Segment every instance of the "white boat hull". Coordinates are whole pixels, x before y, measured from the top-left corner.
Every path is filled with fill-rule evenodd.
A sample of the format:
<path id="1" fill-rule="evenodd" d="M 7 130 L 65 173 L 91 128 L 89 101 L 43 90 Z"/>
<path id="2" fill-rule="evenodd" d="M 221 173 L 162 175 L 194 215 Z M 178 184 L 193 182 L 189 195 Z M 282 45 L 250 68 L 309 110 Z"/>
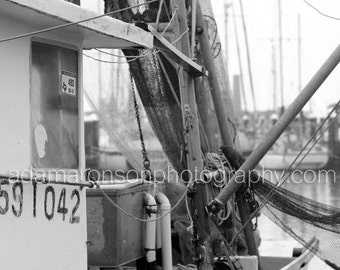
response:
<path id="1" fill-rule="evenodd" d="M 270 152 L 264 156 L 260 163 L 264 169 L 287 170 L 294 161 L 298 154 L 298 152 L 286 153 L 287 154 L 271 153 Z M 329 156 L 327 152 L 320 153 L 309 153 L 302 161 L 296 169 L 305 170 L 314 170 L 321 169 L 328 163 Z M 303 155 L 299 157 L 296 163 L 300 161 Z M 291 168 L 294 169 L 295 165 Z"/>

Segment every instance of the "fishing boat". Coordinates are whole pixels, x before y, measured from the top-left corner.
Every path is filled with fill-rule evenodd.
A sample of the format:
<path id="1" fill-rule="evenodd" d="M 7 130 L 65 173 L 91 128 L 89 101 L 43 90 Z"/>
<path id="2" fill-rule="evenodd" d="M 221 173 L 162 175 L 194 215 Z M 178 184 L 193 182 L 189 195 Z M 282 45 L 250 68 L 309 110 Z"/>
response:
<path id="1" fill-rule="evenodd" d="M 106 17 L 69 2 L 55 0 L 49 1 L 6 1 L 0 1 L 0 42 L 2 98 L 4 102 L 1 115 L 1 122 L 7 131 L 2 133 L 0 212 L 1 212 L 1 251 L 3 255 L 0 264 L 0 269 L 87 269 L 87 238 L 86 189 L 93 185 L 85 179 L 85 156 L 84 141 L 82 52 L 87 49 L 98 48 L 153 47 L 153 38 L 151 34 L 124 22 Z"/>
<path id="2" fill-rule="evenodd" d="M 273 152 L 269 151 L 260 162 L 261 166 L 265 169 L 274 170 L 287 170 L 294 162 L 301 152 L 299 151 L 291 151 L 287 148 L 287 152 L 283 153 L 277 152 Z M 308 153 L 304 159 L 299 164 L 295 169 L 302 170 L 316 170 L 324 168 L 328 164 L 329 156 L 328 151 L 313 151 Z M 304 155 L 307 151 L 301 153 Z"/>
<path id="3" fill-rule="evenodd" d="M 208 1 L 193 1 L 188 5 L 180 0 L 130 3 L 112 0 L 105 0 L 105 15 L 93 12 L 74 4 L 59 0 L 3 0 L 0 4 L 0 54 L 4 60 L 0 64 L 4 91 L 0 91 L 4 100 L 2 119 L 6 131 L 1 134 L 3 145 L 0 198 L 1 253 L 6 255 L 0 260 L 0 269 L 106 269 L 119 268 L 156 269 L 158 263 L 164 270 L 171 270 L 175 266 L 181 269 L 302 269 L 315 253 L 331 266 L 339 265 L 339 260 L 329 248 L 329 244 L 318 238 L 320 232 L 332 236 L 337 234 L 338 209 L 318 203 L 274 185 L 262 178 L 255 183 L 253 173 L 247 179 L 242 173 L 251 171 L 270 148 L 322 82 L 340 60 L 340 47 L 335 51 L 317 75 L 258 146 L 246 160 L 235 148 L 232 133 L 234 127 L 230 91 L 220 91 L 228 88 L 228 77 L 223 69 L 215 24 Z M 116 108 L 100 102 L 82 83 L 95 72 L 83 75 L 84 57 L 92 49 L 122 49 L 130 71 L 127 89 L 131 92 L 133 113 L 110 114 Z M 116 143 L 138 173 L 135 179 L 116 179 L 99 176 L 104 171 L 85 167 L 85 153 L 94 164 L 96 159 L 92 151 L 103 151 L 95 139 L 91 140 L 96 148 L 91 148 L 91 143 L 85 144 L 83 108 L 84 98 L 95 111 L 99 124 Z M 282 229 L 295 236 L 306 249 L 297 259 L 262 258 L 258 252 L 259 238 L 253 222 L 260 210 L 274 220 Z M 149 153 L 142 107 L 153 131 L 149 134 L 152 139 L 157 139 L 173 173 L 179 177 L 175 183 L 169 178 L 160 179 L 155 172 L 165 162 L 153 162 L 152 153 L 160 159 L 159 153 L 151 148 Z M 115 119 L 124 116 L 135 117 L 135 130 L 129 126 L 130 118 L 122 118 L 121 126 L 111 126 Z M 306 220 L 307 229 L 288 225 L 296 219 Z M 135 135 L 128 146 L 129 136 Z M 136 133 L 140 144 L 136 146 Z M 12 122 L 6 119 L 10 113 Z M 103 63 L 104 59 L 94 59 Z M 208 105 L 214 110 L 206 110 Z"/>

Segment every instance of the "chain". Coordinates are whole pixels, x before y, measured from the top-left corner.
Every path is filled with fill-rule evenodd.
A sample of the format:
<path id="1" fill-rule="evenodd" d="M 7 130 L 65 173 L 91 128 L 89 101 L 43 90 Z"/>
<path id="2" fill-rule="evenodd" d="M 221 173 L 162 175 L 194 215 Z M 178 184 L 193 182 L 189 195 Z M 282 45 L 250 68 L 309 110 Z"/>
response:
<path id="1" fill-rule="evenodd" d="M 148 180 L 152 180 L 152 175 L 150 167 L 151 164 L 146 151 L 144 140 L 141 123 L 139 109 L 138 103 L 137 102 L 136 93 L 133 79 L 132 74 L 130 71 L 131 89 L 131 90 L 133 98 L 135 114 L 139 132 L 141 145 L 142 150 L 141 150 L 143 158 L 144 174 L 145 179 Z"/>

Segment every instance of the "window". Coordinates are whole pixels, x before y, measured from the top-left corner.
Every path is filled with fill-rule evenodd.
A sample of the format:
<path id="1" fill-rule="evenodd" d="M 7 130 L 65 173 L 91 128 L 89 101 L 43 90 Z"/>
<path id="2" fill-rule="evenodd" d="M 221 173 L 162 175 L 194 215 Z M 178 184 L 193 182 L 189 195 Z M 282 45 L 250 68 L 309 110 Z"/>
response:
<path id="1" fill-rule="evenodd" d="M 32 41 L 31 48 L 30 100 L 31 108 L 31 159 L 33 168 L 62 168 L 77 169 L 79 164 L 79 134 L 78 111 L 78 52 L 75 50 L 36 41 Z"/>

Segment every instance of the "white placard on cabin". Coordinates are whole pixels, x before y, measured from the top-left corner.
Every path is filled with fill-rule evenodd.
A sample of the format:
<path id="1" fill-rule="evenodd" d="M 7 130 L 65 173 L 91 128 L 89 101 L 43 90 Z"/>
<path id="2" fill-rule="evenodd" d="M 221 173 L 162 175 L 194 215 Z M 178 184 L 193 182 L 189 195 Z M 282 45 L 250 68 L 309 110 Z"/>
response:
<path id="1" fill-rule="evenodd" d="M 76 74 L 66 71 L 62 70 L 61 73 L 61 81 L 60 90 L 62 93 L 74 96 L 76 96 L 76 83 L 77 79 Z"/>

